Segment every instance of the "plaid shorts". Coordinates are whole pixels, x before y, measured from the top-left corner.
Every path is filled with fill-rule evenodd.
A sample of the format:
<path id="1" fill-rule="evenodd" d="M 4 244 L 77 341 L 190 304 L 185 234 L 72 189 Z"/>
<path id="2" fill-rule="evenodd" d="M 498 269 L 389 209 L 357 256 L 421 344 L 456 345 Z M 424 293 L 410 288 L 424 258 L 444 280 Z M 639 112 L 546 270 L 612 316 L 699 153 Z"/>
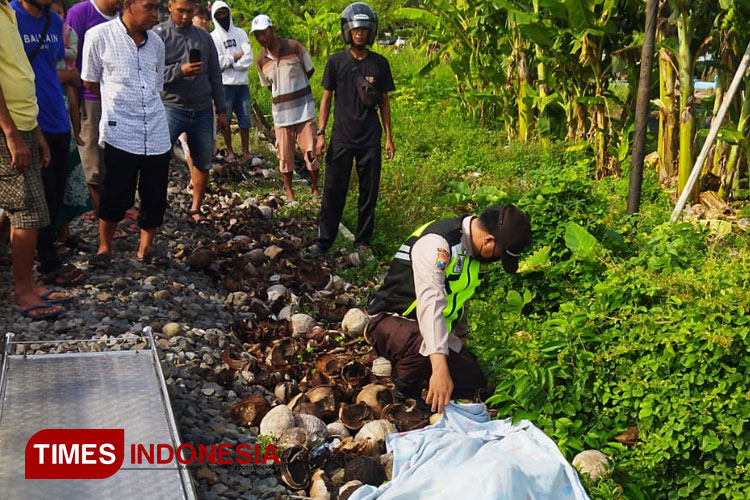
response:
<path id="1" fill-rule="evenodd" d="M 45 227 L 50 224 L 50 219 L 41 178 L 41 168 L 37 135 L 36 131 L 21 132 L 21 136 L 32 152 L 32 166 L 24 172 L 24 187 L 26 194 L 27 205 L 23 210 L 7 211 L 12 227 L 20 229 L 36 229 Z M 4 134 L 0 130 L 0 172 L 10 172 L 12 157 L 7 145 L 7 141 Z"/>

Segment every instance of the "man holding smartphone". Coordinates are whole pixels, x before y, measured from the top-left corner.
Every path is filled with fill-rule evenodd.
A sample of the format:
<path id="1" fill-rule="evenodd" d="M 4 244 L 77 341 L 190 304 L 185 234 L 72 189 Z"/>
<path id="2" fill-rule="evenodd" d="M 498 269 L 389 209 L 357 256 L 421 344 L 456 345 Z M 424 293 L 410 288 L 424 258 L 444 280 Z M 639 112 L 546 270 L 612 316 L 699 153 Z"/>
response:
<path id="1" fill-rule="evenodd" d="M 218 55 L 211 36 L 205 30 L 195 27 L 192 22 L 196 4 L 193 0 L 170 0 L 168 5 L 170 16 L 166 21 L 156 26 L 154 30 L 165 43 L 165 63 L 164 88 L 162 95 L 169 127 L 171 145 L 184 131 L 187 135 L 187 140 L 194 166 L 191 170 L 193 197 L 189 221 L 203 225 L 210 223 L 200 210 L 206 188 L 213 155 L 213 127 L 214 113 L 212 107 L 213 102 L 221 129 L 227 127 L 224 93 Z"/>

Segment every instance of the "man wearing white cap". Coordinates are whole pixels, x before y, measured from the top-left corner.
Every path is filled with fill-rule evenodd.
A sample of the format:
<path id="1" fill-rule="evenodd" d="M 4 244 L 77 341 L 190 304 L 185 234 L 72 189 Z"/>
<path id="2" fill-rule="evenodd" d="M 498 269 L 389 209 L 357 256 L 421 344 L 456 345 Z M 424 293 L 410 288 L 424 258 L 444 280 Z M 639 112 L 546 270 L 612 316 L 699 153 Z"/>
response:
<path id="1" fill-rule="evenodd" d="M 256 59 L 260 83 L 272 91 L 272 111 L 275 127 L 277 153 L 287 198 L 293 201 L 292 179 L 294 168 L 295 141 L 299 146 L 311 178 L 312 195 L 317 199 L 319 195 L 317 182 L 318 178 L 318 162 L 314 150 L 316 135 L 315 106 L 309 79 L 315 70 L 309 54 L 297 40 L 277 38 L 271 19 L 265 15 L 259 15 L 252 20 L 251 31 L 263 49 Z"/>

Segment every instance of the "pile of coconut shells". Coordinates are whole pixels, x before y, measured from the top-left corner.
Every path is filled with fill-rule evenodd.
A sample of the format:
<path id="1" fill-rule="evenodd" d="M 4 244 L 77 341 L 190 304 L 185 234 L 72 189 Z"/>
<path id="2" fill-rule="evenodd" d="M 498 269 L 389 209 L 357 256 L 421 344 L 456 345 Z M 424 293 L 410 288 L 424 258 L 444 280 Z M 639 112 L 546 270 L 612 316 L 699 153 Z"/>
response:
<path id="1" fill-rule="evenodd" d="M 293 490 L 317 499 L 330 498 L 347 498 L 356 487 L 366 484 L 377 486 L 390 477 L 393 458 L 385 453 L 385 439 L 391 433 L 421 428 L 429 423 L 430 415 L 416 406 L 415 401 L 396 402 L 390 377 L 391 365 L 387 359 L 377 356 L 366 343 L 361 342 L 361 330 L 349 325 L 363 325 L 364 313 L 358 309 L 349 309 L 343 321 L 341 331 L 326 330 L 305 314 L 295 314 L 290 321 L 261 322 L 255 330 L 245 330 L 242 352 L 226 350 L 223 359 L 233 378 L 238 376 L 265 389 L 266 396 L 253 396 L 232 407 L 232 418 L 241 426 L 259 426 L 260 435 L 272 436 L 280 453 L 280 472 L 282 481 Z M 344 333 L 349 340 L 339 343 L 336 339 Z"/>
<path id="2" fill-rule="evenodd" d="M 248 428 L 259 427 L 258 433 L 272 439 L 279 453 L 281 481 L 298 495 L 318 499 L 345 499 L 362 484 L 378 486 L 391 477 L 392 457 L 385 453 L 385 439 L 390 433 L 417 429 L 428 425 L 432 416 L 411 401 L 396 401 L 391 380 L 391 363 L 376 354 L 362 337 L 368 316 L 356 307 L 359 290 L 331 272 L 331 265 L 348 265 L 345 257 L 341 263 L 305 258 L 299 234 L 303 221 L 280 218 L 277 211 L 283 202 L 273 195 L 262 201 L 251 199 L 243 200 L 235 194 L 214 195 L 215 210 L 207 216 L 214 222 L 213 240 L 197 248 L 182 248 L 177 257 L 186 260 L 193 269 L 213 274 L 228 291 L 226 307 L 235 317 L 228 348 L 223 351 L 221 366 L 215 365 L 204 377 L 228 388 L 239 382 L 255 394 L 230 407 L 230 415 L 237 425 Z"/>

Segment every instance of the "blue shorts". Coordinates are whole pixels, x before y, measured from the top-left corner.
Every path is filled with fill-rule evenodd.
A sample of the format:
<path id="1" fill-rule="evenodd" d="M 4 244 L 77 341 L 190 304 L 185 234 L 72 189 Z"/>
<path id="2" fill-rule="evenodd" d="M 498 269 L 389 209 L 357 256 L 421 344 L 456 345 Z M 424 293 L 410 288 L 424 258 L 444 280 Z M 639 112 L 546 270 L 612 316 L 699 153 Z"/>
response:
<path id="1" fill-rule="evenodd" d="M 193 163 L 198 170 L 207 171 L 212 167 L 212 161 L 214 142 L 214 116 L 213 109 L 194 111 L 183 110 L 169 106 L 165 106 L 166 113 L 170 135 L 170 144 L 174 145 L 177 139 L 184 131 L 187 135 L 187 142 Z"/>
<path id="2" fill-rule="evenodd" d="M 227 106 L 227 120 L 231 122 L 232 113 L 236 114 L 239 127 L 242 129 L 249 129 L 251 126 L 250 97 L 248 85 L 224 85 L 225 99 Z"/>

